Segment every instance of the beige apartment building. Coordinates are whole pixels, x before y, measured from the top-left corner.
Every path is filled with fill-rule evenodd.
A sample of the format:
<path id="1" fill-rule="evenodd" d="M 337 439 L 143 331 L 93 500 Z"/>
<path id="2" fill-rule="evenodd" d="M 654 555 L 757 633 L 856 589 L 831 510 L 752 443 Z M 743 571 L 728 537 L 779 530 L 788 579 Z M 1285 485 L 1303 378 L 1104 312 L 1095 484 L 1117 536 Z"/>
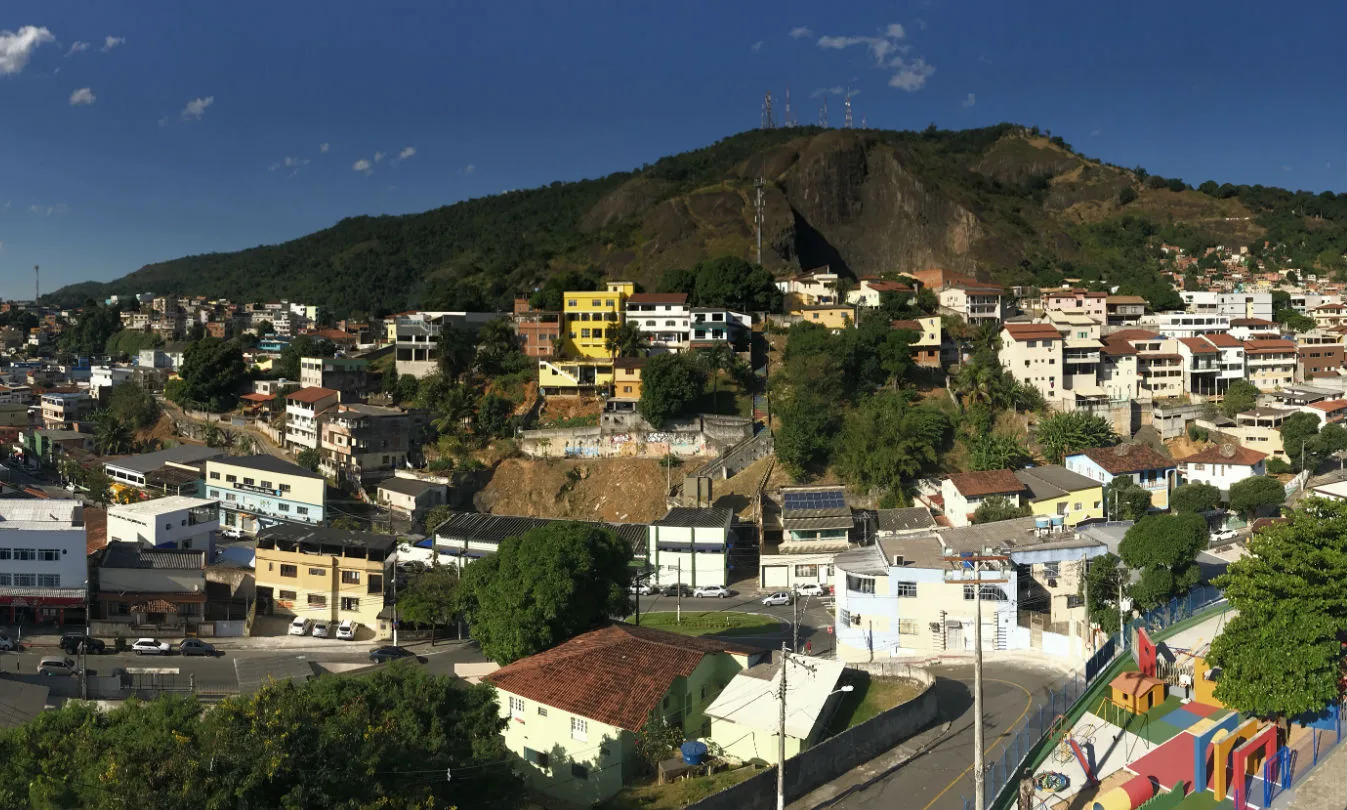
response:
<path id="1" fill-rule="evenodd" d="M 1063 389 L 1063 336 L 1055 327 L 1047 324 L 1026 324 L 1014 323 L 1005 325 L 1001 333 L 1000 362 L 1015 380 L 1038 389 L 1046 400 L 1053 401 L 1061 397 Z"/>
<path id="2" fill-rule="evenodd" d="M 384 588 L 390 584 L 396 555 L 396 536 L 296 524 L 280 524 L 262 530 L 257 537 L 255 572 L 258 599 L 275 615 L 297 616 L 334 623 L 351 620 L 373 629 L 377 639 L 391 636 L 391 613 L 385 614 Z"/>
<path id="3" fill-rule="evenodd" d="M 1247 379 L 1262 391 L 1269 392 L 1293 385 L 1297 368 L 1298 346 L 1294 341 L 1279 339 L 1250 340 L 1245 342 L 1245 359 L 1247 370 Z"/>

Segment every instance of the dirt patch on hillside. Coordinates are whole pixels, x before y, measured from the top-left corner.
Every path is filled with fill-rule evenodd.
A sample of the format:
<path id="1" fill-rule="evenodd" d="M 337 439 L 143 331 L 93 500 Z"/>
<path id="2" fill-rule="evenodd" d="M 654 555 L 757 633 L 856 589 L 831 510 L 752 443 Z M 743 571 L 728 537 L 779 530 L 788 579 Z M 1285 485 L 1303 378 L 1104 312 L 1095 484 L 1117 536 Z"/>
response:
<path id="1" fill-rule="evenodd" d="M 789 476 L 779 464 L 775 464 L 775 458 L 770 456 L 758 460 L 728 479 L 717 479 L 712 482 L 713 506 L 734 509 L 739 517 L 749 519 L 755 516 L 755 501 L 759 486 L 770 467 L 771 471 L 765 488 L 770 490 L 789 483 Z"/>
<path id="2" fill-rule="evenodd" d="M 183 439 L 174 435 L 174 422 L 167 412 L 162 412 L 157 422 L 148 428 L 136 431 L 134 435 L 135 440 L 141 447 L 165 447 L 169 444 L 178 444 L 183 443 Z"/>
<path id="3" fill-rule="evenodd" d="M 622 522 L 649 522 L 666 515 L 666 470 L 655 460 L 636 459 L 552 460 L 506 459 L 496 467 L 489 482 L 474 498 L 476 508 L 481 511 L 500 514 Z M 684 467 L 694 468 L 697 462 L 687 462 Z"/>
<path id="4" fill-rule="evenodd" d="M 1164 443 L 1172 458 L 1177 459 L 1181 459 L 1199 452 L 1210 444 L 1209 442 L 1194 442 L 1186 436 L 1182 436 L 1174 439 L 1165 440 Z"/>
<path id="5" fill-rule="evenodd" d="M 572 426 L 576 420 L 584 420 L 597 426 L 603 407 L 603 401 L 596 398 L 587 398 L 553 397 L 545 400 L 539 415 L 538 427 L 563 426 Z"/>

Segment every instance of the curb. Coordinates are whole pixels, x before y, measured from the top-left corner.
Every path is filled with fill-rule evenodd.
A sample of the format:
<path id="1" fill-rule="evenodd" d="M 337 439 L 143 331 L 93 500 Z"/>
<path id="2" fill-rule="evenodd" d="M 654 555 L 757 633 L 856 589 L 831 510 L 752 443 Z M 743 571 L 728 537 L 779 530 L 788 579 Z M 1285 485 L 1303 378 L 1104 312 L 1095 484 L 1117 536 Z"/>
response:
<path id="1" fill-rule="evenodd" d="M 798 806 L 795 810 L 820 810 L 831 806 L 858 792 L 865 790 L 886 778 L 915 759 L 920 758 L 946 738 L 953 723 L 947 721 L 940 725 L 938 734 L 917 748 L 901 756 L 898 760 L 861 782 L 851 785 L 834 795 L 815 803 Z"/>

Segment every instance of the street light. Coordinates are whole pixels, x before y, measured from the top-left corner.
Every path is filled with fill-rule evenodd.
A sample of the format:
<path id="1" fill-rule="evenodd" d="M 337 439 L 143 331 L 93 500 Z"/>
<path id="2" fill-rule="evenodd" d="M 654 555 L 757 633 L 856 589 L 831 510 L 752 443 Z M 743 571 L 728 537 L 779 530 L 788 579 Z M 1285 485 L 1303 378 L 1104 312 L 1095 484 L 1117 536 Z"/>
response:
<path id="1" fill-rule="evenodd" d="M 787 671 L 790 654 L 783 641 L 782 650 L 782 672 L 781 683 L 778 695 L 779 709 L 778 748 L 776 806 L 778 810 L 785 810 L 784 785 L 784 777 L 786 722 Z M 853 691 L 855 685 L 847 684 L 829 693 L 826 697 L 830 697 L 835 694 Z M 813 669 L 808 663 L 803 665 Z"/>

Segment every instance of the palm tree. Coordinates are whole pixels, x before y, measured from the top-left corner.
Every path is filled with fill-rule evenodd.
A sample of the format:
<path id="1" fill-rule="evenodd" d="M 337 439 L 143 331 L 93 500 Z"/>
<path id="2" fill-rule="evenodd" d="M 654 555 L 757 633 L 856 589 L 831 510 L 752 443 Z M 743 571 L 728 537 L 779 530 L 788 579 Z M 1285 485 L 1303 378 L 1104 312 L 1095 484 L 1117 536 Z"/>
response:
<path id="1" fill-rule="evenodd" d="M 618 357 L 636 357 L 642 355 L 646 347 L 647 335 L 637 327 L 634 321 L 626 321 L 615 328 L 608 330 L 606 348 L 614 359 Z"/>
<path id="2" fill-rule="evenodd" d="M 96 447 L 101 455 L 114 455 L 130 451 L 133 441 L 133 435 L 128 425 L 106 412 L 102 412 L 96 419 L 96 424 L 94 441 Z"/>
<path id="3" fill-rule="evenodd" d="M 729 345 L 725 343 L 717 343 L 700 351 L 702 362 L 709 372 L 713 383 L 713 400 L 719 408 L 718 391 L 718 385 L 719 375 L 722 370 L 728 370 L 735 361 L 735 357 Z"/>

